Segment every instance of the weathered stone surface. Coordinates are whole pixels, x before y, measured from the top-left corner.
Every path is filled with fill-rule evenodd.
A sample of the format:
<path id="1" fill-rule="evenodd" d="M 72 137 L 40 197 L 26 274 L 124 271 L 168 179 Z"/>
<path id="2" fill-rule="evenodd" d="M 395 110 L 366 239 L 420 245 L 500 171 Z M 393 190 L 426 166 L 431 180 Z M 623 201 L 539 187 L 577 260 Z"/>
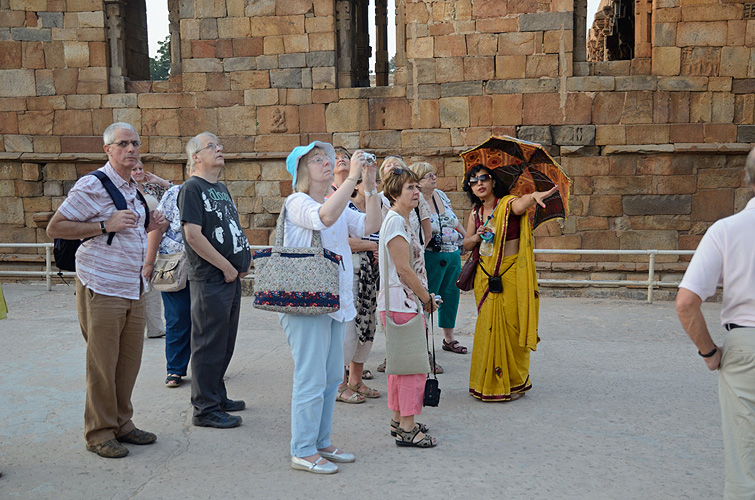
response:
<path id="1" fill-rule="evenodd" d="M 595 125 L 568 125 L 566 126 L 557 126 L 551 127 L 551 131 L 553 139 L 553 143 L 559 145 L 579 145 L 590 146 L 595 144 Z"/>
<path id="2" fill-rule="evenodd" d="M 506 93 L 513 94 L 549 93 L 558 91 L 559 87 L 559 80 L 555 78 L 537 78 L 535 79 L 503 80 L 493 80 L 486 83 L 485 88 L 486 93 L 493 94 L 504 94 Z"/>
<path id="3" fill-rule="evenodd" d="M 734 196 L 731 189 L 710 189 L 708 190 L 702 190 L 692 196 L 692 208 L 691 217 L 693 221 L 714 221 L 733 214 L 733 202 Z"/>
<path id="4" fill-rule="evenodd" d="M 290 69 L 270 70 L 270 85 L 274 88 L 302 88 L 302 70 L 297 68 L 298 69 Z"/>
<path id="5" fill-rule="evenodd" d="M 568 12 L 540 12 L 542 13 L 524 14 L 520 17 L 520 29 L 524 32 L 540 31 L 559 30 L 563 29 L 568 30 L 573 29 L 573 15 Z"/>
<path id="6" fill-rule="evenodd" d="M 739 125 L 737 128 L 737 142 L 750 143 L 755 143 L 755 125 Z"/>
<path id="7" fill-rule="evenodd" d="M 0 86 L 0 98 L 5 97 L 23 97 L 36 95 L 35 81 L 34 74 L 34 70 L 18 69 L 8 69 L 2 71 L 3 82 Z"/>
<path id="8" fill-rule="evenodd" d="M 51 29 L 16 28 L 11 28 L 11 35 L 13 40 L 20 41 L 31 41 L 48 42 L 52 41 Z"/>
<path id="9" fill-rule="evenodd" d="M 469 127 L 469 102 L 467 97 L 449 97 L 439 99 L 440 109 L 440 119 L 442 128 L 461 127 Z"/>
<path id="10" fill-rule="evenodd" d="M 524 140 L 544 145 L 549 145 L 553 144 L 553 141 L 551 133 L 551 128 L 547 126 L 520 126 L 517 130 L 517 137 Z"/>
<path id="11" fill-rule="evenodd" d="M 639 195 L 637 196 L 624 196 L 622 200 L 622 205 L 624 213 L 628 215 L 655 215 L 664 214 L 669 215 L 690 214 L 691 210 L 692 200 L 691 195 Z"/>
<path id="12" fill-rule="evenodd" d="M 402 147 L 410 149 L 414 148 L 417 149 L 447 147 L 451 146 L 450 136 L 449 132 L 445 130 L 422 130 L 417 129 L 413 130 L 405 130 L 401 132 L 402 140 Z"/>
<path id="13" fill-rule="evenodd" d="M 467 81 L 465 82 L 441 84 L 440 88 L 441 94 L 440 92 L 441 97 L 479 96 L 483 94 L 483 83 L 480 81 Z"/>

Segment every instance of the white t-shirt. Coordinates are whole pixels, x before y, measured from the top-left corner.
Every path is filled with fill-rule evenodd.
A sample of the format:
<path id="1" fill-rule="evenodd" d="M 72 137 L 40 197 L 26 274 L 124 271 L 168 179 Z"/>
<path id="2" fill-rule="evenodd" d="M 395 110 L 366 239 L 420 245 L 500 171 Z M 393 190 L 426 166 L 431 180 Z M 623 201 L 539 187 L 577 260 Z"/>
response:
<path id="1" fill-rule="evenodd" d="M 755 199 L 751 199 L 742 212 L 720 220 L 713 224 L 702 238 L 679 287 L 692 291 L 704 300 L 714 294 L 719 283 L 723 283 L 723 295 L 721 313 L 721 324 L 734 323 L 741 326 L 755 327 Z"/>
<path id="2" fill-rule="evenodd" d="M 329 315 L 335 320 L 343 322 L 352 320 L 356 315 L 353 294 L 353 272 L 348 263 L 351 259 L 351 251 L 348 241 L 349 233 L 358 237 L 365 237 L 365 214 L 361 214 L 352 210 L 345 209 L 333 225 L 327 228 L 320 218 L 319 211 L 322 204 L 314 200 L 306 193 L 294 193 L 286 198 L 286 217 L 283 244 L 290 247 L 307 247 L 311 246 L 313 231 L 319 230 L 323 247 L 342 256 L 344 265 L 339 267 L 340 290 L 340 309 Z"/>
<path id="3" fill-rule="evenodd" d="M 388 243 L 395 238 L 403 238 L 409 245 L 412 252 L 412 266 L 423 285 L 427 288 L 427 277 L 424 262 L 424 252 L 419 242 L 417 235 L 406 220 L 397 212 L 390 210 L 384 218 L 380 231 L 379 256 L 379 264 L 381 285 L 377 300 L 377 311 L 385 311 L 384 278 L 387 272 L 390 292 L 390 310 L 396 312 L 417 313 L 418 309 L 414 292 L 400 280 L 394 261 L 388 249 Z"/>
<path id="4" fill-rule="evenodd" d="M 423 221 L 430 218 L 430 212 L 429 205 L 422 195 L 420 198 L 417 210 L 412 210 L 410 217 L 410 222 L 411 228 L 415 233 L 419 235 L 421 230 L 421 221 Z M 386 215 L 391 209 L 390 201 L 384 193 L 380 191 L 379 195 L 381 200 L 381 207 L 383 219 L 385 219 Z M 422 236 L 424 242 L 424 233 Z"/>

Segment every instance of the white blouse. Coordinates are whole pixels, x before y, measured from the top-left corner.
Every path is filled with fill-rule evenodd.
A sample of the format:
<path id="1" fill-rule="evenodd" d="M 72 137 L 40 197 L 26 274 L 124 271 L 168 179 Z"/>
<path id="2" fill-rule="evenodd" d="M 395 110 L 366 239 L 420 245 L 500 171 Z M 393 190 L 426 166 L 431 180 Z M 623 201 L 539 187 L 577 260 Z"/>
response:
<path id="1" fill-rule="evenodd" d="M 285 202 L 286 210 L 286 215 L 283 246 L 294 247 L 309 247 L 312 243 L 313 230 L 320 231 L 323 247 L 341 256 L 343 265 L 339 267 L 340 290 L 340 310 L 329 314 L 334 320 L 342 322 L 349 321 L 355 318 L 356 314 L 353 295 L 353 273 L 352 266 L 347 264 L 351 262 L 351 250 L 348 240 L 350 234 L 360 238 L 365 236 L 365 215 L 346 208 L 333 225 L 327 228 L 320 218 L 319 211 L 322 204 L 311 198 L 308 194 L 299 192 L 288 196 Z"/>

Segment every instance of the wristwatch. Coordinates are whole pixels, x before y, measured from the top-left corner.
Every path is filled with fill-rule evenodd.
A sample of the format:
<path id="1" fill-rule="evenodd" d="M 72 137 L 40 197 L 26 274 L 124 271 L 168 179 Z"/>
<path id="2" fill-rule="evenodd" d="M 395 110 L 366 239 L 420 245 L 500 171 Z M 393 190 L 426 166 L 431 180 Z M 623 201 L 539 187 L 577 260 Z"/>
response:
<path id="1" fill-rule="evenodd" d="M 378 192 L 376 188 L 374 188 L 370 191 L 365 191 L 364 196 L 366 197 L 370 197 L 376 195 L 377 195 Z"/>
<path id="2" fill-rule="evenodd" d="M 104 221 L 101 221 L 99 222 L 102 234 L 107 234 L 107 232 L 105 228 L 105 224 Z"/>

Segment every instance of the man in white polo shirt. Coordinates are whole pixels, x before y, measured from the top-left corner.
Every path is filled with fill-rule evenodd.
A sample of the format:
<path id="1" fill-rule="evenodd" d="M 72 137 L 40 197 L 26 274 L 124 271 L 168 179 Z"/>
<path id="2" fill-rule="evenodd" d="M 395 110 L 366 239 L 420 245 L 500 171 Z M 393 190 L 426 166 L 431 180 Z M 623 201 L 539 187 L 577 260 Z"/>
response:
<path id="1" fill-rule="evenodd" d="M 126 209 L 118 210 L 103 182 L 93 175 L 86 175 L 79 179 L 50 221 L 46 232 L 50 238 L 85 239 L 76 253 L 77 305 L 82 333 L 87 344 L 86 369 L 85 438 L 88 450 L 107 458 L 122 458 L 129 452 L 121 443 L 150 444 L 157 440 L 154 434 L 137 429 L 131 420 L 133 413 L 131 396 L 141 362 L 145 321 L 144 284 L 141 271 L 146 256 L 147 232 L 167 223 L 156 210 L 151 213 L 149 224 L 145 231 L 146 208 L 137 195 L 137 184 L 131 177 L 131 170 L 139 161 L 140 139 L 134 127 L 126 123 L 113 123 L 103 133 L 104 147 L 109 161 L 100 169 L 125 199 Z"/>
<path id="2" fill-rule="evenodd" d="M 697 347 L 709 370 L 719 370 L 719 398 L 721 406 L 726 475 L 724 495 L 726 499 L 755 499 L 755 198 L 749 201 L 742 212 L 717 221 L 704 235 L 680 284 L 676 302 L 677 313 L 684 328 Z M 712 339 L 701 311 L 702 302 L 714 294 L 719 283 L 723 283 L 723 295 L 720 322 L 728 332 L 728 337 L 722 347 L 717 346 Z M 748 155 L 745 168 L 745 183 L 755 191 L 755 149 Z"/>

